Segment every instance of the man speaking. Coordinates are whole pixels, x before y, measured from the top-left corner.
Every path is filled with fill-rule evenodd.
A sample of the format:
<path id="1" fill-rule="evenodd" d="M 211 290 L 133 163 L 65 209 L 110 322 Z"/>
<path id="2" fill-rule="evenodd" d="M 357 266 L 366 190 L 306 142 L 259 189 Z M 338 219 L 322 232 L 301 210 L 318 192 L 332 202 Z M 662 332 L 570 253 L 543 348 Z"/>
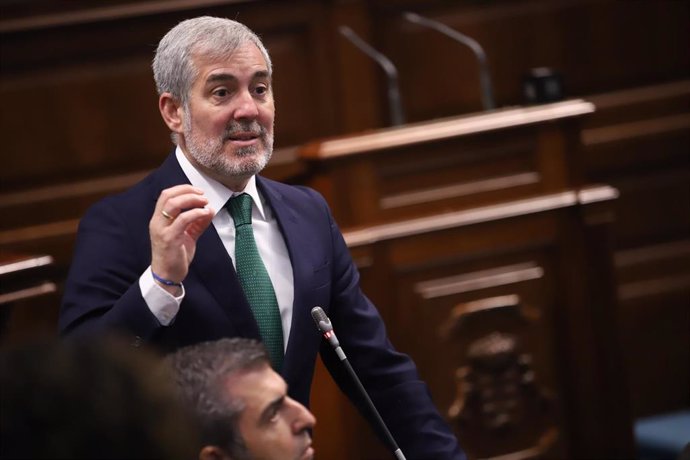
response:
<path id="1" fill-rule="evenodd" d="M 341 388 L 358 407 L 364 407 L 358 391 L 313 325 L 309 310 L 320 305 L 338 330 L 341 345 L 395 439 L 408 459 L 462 459 L 463 455 L 452 432 L 433 405 L 427 386 L 420 380 L 412 360 L 392 347 L 379 313 L 361 291 L 358 272 L 324 198 L 310 188 L 281 184 L 259 176 L 272 154 L 275 110 L 272 88 L 272 68 L 269 54 L 255 33 L 234 20 L 200 16 L 180 23 L 161 39 L 153 63 L 160 112 L 177 146 L 158 169 L 126 192 L 105 199 L 90 208 L 80 223 L 75 252 L 58 321 L 61 334 L 85 336 L 116 332 L 166 351 L 201 342 L 236 336 L 259 339 L 266 345 L 272 365 L 288 383 L 290 396 L 307 407 L 317 352 Z"/>

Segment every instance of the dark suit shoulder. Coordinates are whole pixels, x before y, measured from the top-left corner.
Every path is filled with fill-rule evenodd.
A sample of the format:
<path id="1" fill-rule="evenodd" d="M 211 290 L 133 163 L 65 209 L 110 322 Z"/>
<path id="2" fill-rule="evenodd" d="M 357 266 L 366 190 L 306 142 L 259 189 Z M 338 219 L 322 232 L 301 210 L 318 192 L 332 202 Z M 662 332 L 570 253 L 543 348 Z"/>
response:
<path id="1" fill-rule="evenodd" d="M 330 212 L 328 205 L 324 197 L 316 190 L 307 186 L 299 185 L 292 185 L 279 182 L 261 176 L 257 176 L 257 185 L 262 192 L 269 194 L 271 199 L 278 198 L 288 204 L 302 208 L 308 207 L 312 208 L 316 207 L 321 211 L 325 210 Z"/>

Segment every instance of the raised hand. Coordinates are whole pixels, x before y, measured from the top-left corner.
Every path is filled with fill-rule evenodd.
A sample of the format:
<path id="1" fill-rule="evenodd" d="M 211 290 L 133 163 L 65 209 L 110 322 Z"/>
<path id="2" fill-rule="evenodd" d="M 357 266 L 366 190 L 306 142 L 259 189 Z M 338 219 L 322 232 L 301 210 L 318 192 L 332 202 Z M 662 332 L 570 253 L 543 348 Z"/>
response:
<path id="1" fill-rule="evenodd" d="M 207 207 L 208 201 L 200 189 L 187 184 L 176 186 L 163 190 L 160 195 L 149 224 L 152 254 L 151 255 L 151 267 L 153 272 L 160 277 L 180 284 L 187 275 L 189 266 L 193 259 L 198 238 L 208 227 L 214 217 L 215 211 Z M 174 286 L 162 286 L 172 293 L 178 289 Z"/>

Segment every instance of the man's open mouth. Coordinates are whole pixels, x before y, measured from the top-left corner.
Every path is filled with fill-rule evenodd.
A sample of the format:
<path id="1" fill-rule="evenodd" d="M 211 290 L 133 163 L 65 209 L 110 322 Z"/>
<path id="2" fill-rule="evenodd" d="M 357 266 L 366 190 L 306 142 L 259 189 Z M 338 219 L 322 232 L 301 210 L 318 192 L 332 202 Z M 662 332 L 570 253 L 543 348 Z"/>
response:
<path id="1" fill-rule="evenodd" d="M 228 135 L 228 139 L 232 140 L 233 141 L 250 141 L 259 138 L 259 134 L 258 133 L 248 132 L 240 132 L 238 133 L 232 133 Z"/>

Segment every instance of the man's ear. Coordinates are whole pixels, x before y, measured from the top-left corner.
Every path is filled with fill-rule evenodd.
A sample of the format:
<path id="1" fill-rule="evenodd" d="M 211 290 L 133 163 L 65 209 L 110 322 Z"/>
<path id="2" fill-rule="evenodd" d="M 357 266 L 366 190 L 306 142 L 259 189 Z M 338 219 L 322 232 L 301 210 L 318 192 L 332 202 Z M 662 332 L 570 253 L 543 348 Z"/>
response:
<path id="1" fill-rule="evenodd" d="M 205 445 L 201 450 L 199 454 L 199 460 L 232 460 L 232 458 L 222 449 L 217 446 L 209 445 Z"/>
<path id="2" fill-rule="evenodd" d="M 164 121 L 171 131 L 177 133 L 182 133 L 183 129 L 183 105 L 173 97 L 172 94 L 165 92 L 160 95 L 159 100 L 159 109 Z"/>

